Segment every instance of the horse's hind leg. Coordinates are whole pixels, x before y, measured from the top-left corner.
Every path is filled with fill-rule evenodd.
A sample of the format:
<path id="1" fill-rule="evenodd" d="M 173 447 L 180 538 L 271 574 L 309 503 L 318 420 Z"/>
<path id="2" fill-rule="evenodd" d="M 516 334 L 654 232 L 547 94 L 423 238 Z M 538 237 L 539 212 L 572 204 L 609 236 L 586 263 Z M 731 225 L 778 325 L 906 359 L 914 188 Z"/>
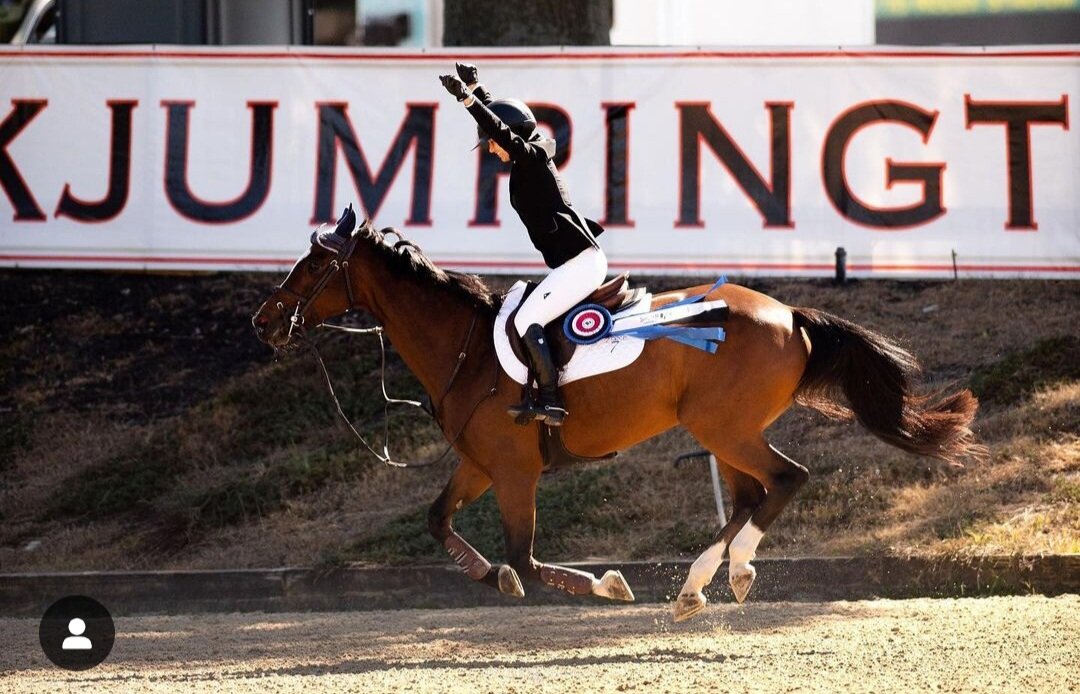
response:
<path id="1" fill-rule="evenodd" d="M 452 528 L 451 520 L 454 513 L 479 498 L 491 485 L 490 479 L 470 460 L 463 458 L 440 495 L 428 510 L 428 528 L 430 533 L 447 551 L 451 557 L 470 578 L 499 589 L 501 592 L 518 597 L 524 596 L 519 578 L 512 568 L 506 565 L 496 568 Z"/>
<path id="2" fill-rule="evenodd" d="M 702 590 L 710 583 L 723 560 L 725 552 L 732 541 L 765 497 L 765 491 L 761 484 L 752 477 L 734 468 L 717 458 L 717 467 L 723 477 L 731 495 L 733 508 L 731 518 L 721 529 L 715 542 L 700 555 L 692 566 L 675 606 L 675 621 L 683 621 L 703 610 L 707 602 Z"/>
<path id="3" fill-rule="evenodd" d="M 809 477 L 807 469 L 776 450 L 763 439 L 758 439 L 738 448 L 738 455 L 729 461 L 760 482 L 766 491 L 765 498 L 754 511 L 750 519 L 732 540 L 729 549 L 729 582 L 738 602 L 743 602 L 756 576 L 756 572 L 750 563 L 755 556 L 757 547 L 764 533 L 778 516 L 797 491 L 805 484 Z"/>
<path id="4" fill-rule="evenodd" d="M 744 601 L 756 576 L 756 571 L 751 563 L 763 534 L 798 490 L 808 480 L 808 471 L 770 446 L 761 438 L 745 442 L 724 442 L 713 447 L 706 441 L 702 442 L 744 477 L 752 477 L 765 492 L 756 506 L 736 510 L 731 520 L 722 530 L 717 542 L 704 552 L 691 568 L 691 572 L 675 606 L 675 621 L 687 619 L 703 609 L 706 602 L 701 590 L 711 579 L 722 560 L 725 548 L 729 554 L 729 581 L 738 603 Z"/>
<path id="5" fill-rule="evenodd" d="M 620 571 L 607 571 L 601 579 L 588 572 L 536 561 L 533 555 L 536 512 L 535 498 L 539 477 L 539 470 L 534 474 L 524 471 L 495 481 L 495 492 L 503 522 L 506 547 L 507 560 L 525 580 L 537 581 L 573 595 L 591 594 L 615 600 L 632 601 L 636 599 Z"/>

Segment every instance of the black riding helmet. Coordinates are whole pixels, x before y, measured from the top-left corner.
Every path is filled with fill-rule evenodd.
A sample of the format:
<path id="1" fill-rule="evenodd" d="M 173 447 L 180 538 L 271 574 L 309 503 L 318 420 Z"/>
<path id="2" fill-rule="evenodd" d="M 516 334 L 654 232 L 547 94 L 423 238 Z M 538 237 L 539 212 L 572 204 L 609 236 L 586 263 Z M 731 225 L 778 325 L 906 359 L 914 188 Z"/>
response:
<path id="1" fill-rule="evenodd" d="M 487 107 L 500 120 L 515 134 L 528 141 L 535 131 L 537 123 L 534 115 L 530 108 L 522 101 L 510 98 L 493 100 Z M 478 126 L 477 130 L 479 139 L 473 150 L 486 143 L 489 138 L 485 132 Z"/>

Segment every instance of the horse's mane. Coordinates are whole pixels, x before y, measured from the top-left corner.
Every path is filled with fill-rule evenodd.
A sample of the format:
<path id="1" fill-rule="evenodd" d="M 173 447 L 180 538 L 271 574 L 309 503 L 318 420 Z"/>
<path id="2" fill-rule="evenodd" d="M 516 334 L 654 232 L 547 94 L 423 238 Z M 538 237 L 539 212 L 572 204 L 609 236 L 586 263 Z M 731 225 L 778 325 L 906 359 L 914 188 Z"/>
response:
<path id="1" fill-rule="evenodd" d="M 415 277 L 441 287 L 445 287 L 455 294 L 470 301 L 479 308 L 495 311 L 501 303 L 501 296 L 487 287 L 481 278 L 475 275 L 442 269 L 435 265 L 422 251 L 419 246 L 405 239 L 402 233 L 392 226 L 377 231 L 370 220 L 365 220 L 356 232 L 372 239 L 374 248 L 386 260 L 386 266 L 396 274 Z M 387 235 L 397 236 L 400 240 L 392 245 L 384 241 Z"/>

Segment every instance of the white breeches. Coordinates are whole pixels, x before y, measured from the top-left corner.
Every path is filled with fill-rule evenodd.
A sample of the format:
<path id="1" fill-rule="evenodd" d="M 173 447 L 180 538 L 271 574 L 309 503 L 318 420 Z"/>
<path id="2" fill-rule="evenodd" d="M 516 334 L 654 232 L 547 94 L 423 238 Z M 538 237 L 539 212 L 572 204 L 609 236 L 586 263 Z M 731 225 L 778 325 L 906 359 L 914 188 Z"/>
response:
<path id="1" fill-rule="evenodd" d="M 517 313 L 514 323 L 518 335 L 523 336 L 530 325 L 537 324 L 544 326 L 585 298 L 604 282 L 607 271 L 607 259 L 602 250 L 590 247 L 550 272 L 523 303 Z"/>

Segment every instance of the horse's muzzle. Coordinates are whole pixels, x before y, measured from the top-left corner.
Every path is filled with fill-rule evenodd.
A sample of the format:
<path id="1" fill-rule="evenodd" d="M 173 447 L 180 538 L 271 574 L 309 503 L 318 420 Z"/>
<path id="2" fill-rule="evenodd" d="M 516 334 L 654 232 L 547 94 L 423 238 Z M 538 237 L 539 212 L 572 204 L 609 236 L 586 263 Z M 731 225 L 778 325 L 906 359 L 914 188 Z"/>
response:
<path id="1" fill-rule="evenodd" d="M 251 322 L 257 337 L 260 341 L 267 342 L 267 328 L 270 323 L 270 319 L 261 313 L 256 313 L 251 317 Z"/>
<path id="2" fill-rule="evenodd" d="M 252 323 L 256 336 L 260 341 L 278 351 L 289 351 L 297 347 L 296 341 L 292 339 L 289 333 L 279 321 L 276 325 L 265 314 L 257 313 L 252 318 Z"/>

